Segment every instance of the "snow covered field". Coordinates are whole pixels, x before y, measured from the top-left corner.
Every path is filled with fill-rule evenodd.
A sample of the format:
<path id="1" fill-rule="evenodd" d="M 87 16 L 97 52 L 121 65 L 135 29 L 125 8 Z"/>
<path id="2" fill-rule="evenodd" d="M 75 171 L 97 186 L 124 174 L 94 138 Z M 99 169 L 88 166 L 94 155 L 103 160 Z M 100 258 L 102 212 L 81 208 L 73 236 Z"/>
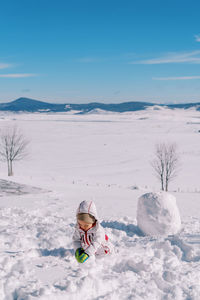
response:
<path id="1" fill-rule="evenodd" d="M 29 157 L 25 160 L 14 164 L 14 175 L 11 179 L 6 176 L 6 164 L 0 163 L 0 278 L 0 300 L 18 300 L 41 299 L 55 300 L 74 299 L 98 300 L 103 299 L 141 299 L 164 300 L 175 299 L 200 300 L 200 185 L 199 181 L 200 167 L 200 112 L 162 109 L 158 110 L 150 110 L 120 114 L 95 114 L 81 115 L 59 114 L 12 114 L 0 113 L 0 128 L 17 125 L 30 140 Z M 178 177 L 169 186 L 170 191 L 176 197 L 182 220 L 182 230 L 180 234 L 166 238 L 142 236 L 136 224 L 136 211 L 138 197 L 147 192 L 159 190 L 160 186 L 153 174 L 150 163 L 154 156 L 155 143 L 164 141 L 177 142 L 181 163 Z M 91 199 L 95 201 L 102 224 L 114 246 L 116 252 L 112 257 L 94 261 L 90 258 L 82 265 L 78 265 L 74 258 L 71 241 L 75 220 L 76 209 L 80 201 Z"/>

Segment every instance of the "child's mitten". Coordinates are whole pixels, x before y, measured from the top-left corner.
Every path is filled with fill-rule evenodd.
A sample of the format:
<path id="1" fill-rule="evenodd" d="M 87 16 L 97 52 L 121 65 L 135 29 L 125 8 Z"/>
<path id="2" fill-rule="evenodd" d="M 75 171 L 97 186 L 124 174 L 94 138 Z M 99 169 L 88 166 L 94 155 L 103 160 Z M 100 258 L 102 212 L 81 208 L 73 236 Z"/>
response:
<path id="1" fill-rule="evenodd" d="M 86 253 L 85 252 L 82 248 L 78 248 L 75 253 L 75 256 L 78 262 L 81 263 L 85 262 L 89 257 L 90 256 Z"/>

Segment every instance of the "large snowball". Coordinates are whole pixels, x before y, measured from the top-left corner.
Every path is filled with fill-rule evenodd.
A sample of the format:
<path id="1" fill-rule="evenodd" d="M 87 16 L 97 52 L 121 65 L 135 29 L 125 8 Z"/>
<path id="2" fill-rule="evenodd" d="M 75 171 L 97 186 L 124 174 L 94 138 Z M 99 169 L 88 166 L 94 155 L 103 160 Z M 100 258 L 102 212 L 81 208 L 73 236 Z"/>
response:
<path id="1" fill-rule="evenodd" d="M 175 234 L 179 232 L 181 228 L 181 221 L 179 212 L 178 208 L 176 204 L 176 198 L 172 195 L 168 193 L 164 192 L 158 192 L 156 193 L 147 193 L 141 196 L 138 201 L 137 210 L 137 222 L 138 226 L 143 233 L 147 235 L 168 235 Z"/>

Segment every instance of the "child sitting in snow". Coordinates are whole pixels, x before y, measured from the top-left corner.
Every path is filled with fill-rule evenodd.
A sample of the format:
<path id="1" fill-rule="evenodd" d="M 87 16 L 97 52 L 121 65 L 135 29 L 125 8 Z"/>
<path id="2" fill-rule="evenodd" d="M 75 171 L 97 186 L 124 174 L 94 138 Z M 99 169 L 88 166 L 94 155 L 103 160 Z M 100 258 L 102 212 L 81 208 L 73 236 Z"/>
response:
<path id="1" fill-rule="evenodd" d="M 105 233 L 103 228 L 100 224 L 98 219 L 95 205 L 93 201 L 82 201 L 79 206 L 76 214 L 77 222 L 75 230 L 73 237 L 73 243 L 75 252 L 75 256 L 78 262 L 81 263 L 85 262 L 89 257 L 95 255 L 95 257 L 101 257 L 107 255 L 111 253 L 111 247 L 108 241 L 108 237 Z"/>

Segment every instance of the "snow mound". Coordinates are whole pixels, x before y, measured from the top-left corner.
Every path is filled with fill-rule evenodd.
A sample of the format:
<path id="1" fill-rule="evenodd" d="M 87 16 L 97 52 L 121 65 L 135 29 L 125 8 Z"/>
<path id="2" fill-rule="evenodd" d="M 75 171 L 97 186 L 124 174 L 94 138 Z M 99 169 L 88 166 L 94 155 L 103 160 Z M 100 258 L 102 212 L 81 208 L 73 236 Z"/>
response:
<path id="1" fill-rule="evenodd" d="M 168 110 L 170 109 L 166 106 L 155 105 L 151 106 L 150 106 L 145 109 L 148 111 L 161 111 Z"/>
<path id="2" fill-rule="evenodd" d="M 118 114 L 118 112 L 108 111 L 98 108 L 94 109 L 93 109 L 87 112 L 86 114 L 90 115 L 88 114 L 94 114 L 105 115 L 106 114 L 107 115 Z"/>
<path id="3" fill-rule="evenodd" d="M 137 223 L 139 228 L 144 234 L 149 235 L 162 235 L 166 236 L 175 234 L 179 232 L 181 227 L 181 221 L 179 212 L 178 208 L 176 204 L 176 198 L 172 195 L 168 193 L 162 192 L 155 193 L 147 193 L 141 196 L 138 201 L 137 208 Z"/>

